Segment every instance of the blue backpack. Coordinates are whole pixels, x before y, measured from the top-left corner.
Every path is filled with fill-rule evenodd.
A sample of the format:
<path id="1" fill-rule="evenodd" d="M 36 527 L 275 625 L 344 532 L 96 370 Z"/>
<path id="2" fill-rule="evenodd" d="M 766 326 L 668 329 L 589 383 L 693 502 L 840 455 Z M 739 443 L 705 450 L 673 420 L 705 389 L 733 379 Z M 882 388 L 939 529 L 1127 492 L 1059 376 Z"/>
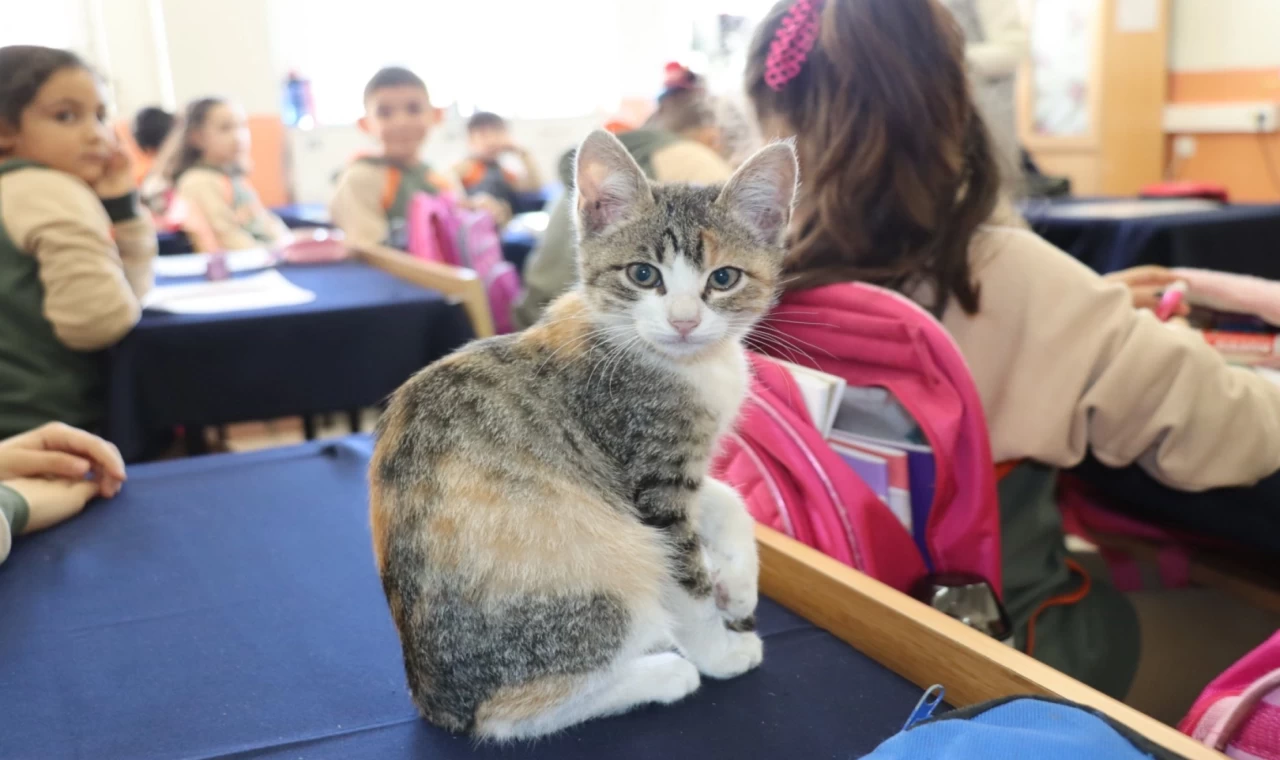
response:
<path id="1" fill-rule="evenodd" d="M 1155 744 L 1097 712 L 1073 703 L 1038 697 L 1011 697 L 945 713 L 933 718 L 918 720 L 919 710 L 905 729 L 881 745 L 862 760 L 921 760 L 939 758 L 950 760 L 1117 760 L 1183 760 L 1180 756 Z"/>

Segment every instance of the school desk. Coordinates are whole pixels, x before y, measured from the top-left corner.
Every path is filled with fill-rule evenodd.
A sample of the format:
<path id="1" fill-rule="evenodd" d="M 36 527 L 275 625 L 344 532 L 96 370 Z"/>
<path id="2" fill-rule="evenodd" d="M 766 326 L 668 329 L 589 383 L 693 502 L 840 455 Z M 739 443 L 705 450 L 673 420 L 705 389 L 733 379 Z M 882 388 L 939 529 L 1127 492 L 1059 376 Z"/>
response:
<path id="1" fill-rule="evenodd" d="M 768 530 L 760 530 L 763 600 L 758 617 L 767 653 L 761 668 L 734 681 L 710 682 L 686 702 L 588 723 L 550 739 L 498 748 L 448 734 L 419 720 L 407 693 L 398 641 L 374 567 L 367 517 L 366 471 L 372 445 L 367 437 L 247 454 L 214 456 L 135 466 L 122 494 L 49 531 L 20 540 L 0 572 L 0 758 L 34 758 L 380 758 L 529 758 L 562 760 L 631 759 L 856 758 L 902 727 L 924 685 L 944 683 L 950 703 L 962 705 L 1015 692 L 1057 694 L 1089 703 L 1195 760 L 1218 755 L 970 629 Z"/>
<path id="2" fill-rule="evenodd" d="M 147 455 L 150 441 L 179 425 L 189 428 L 346 410 L 378 404 L 415 371 L 463 344 L 474 335 L 465 308 L 447 301 L 439 286 L 405 279 L 405 273 L 388 271 L 364 260 L 343 263 L 282 268 L 281 272 L 295 284 L 317 294 L 312 303 L 264 310 L 203 315 L 177 315 L 146 311 L 134 330 L 107 354 L 106 434 L 130 462 Z M 393 262 L 408 268 L 422 266 L 415 262 Z"/>
<path id="3" fill-rule="evenodd" d="M 331 227 L 332 223 L 327 208 L 321 204 L 293 204 L 272 209 L 289 228 L 324 227 Z M 501 244 L 504 258 L 515 266 L 518 273 L 523 272 L 523 263 L 536 244 L 536 237 L 522 229 L 502 231 Z M 519 194 L 520 201 L 518 213 L 526 213 L 540 210 L 545 204 L 545 192 Z"/>
<path id="4" fill-rule="evenodd" d="M 1211 210 L 1175 211 L 1153 215 L 1112 214 L 1105 211 L 1106 204 L 1125 204 L 1126 209 L 1146 205 L 1157 209 L 1164 201 L 1137 201 L 1133 199 L 1083 199 L 1056 202 L 1032 201 L 1023 205 L 1023 212 L 1032 229 L 1053 244 L 1102 274 L 1137 266 L 1151 264 L 1169 267 L 1196 267 L 1280 279 L 1280 205 L 1227 205 Z M 1075 214 L 1070 207 L 1084 203 L 1100 210 L 1095 214 Z"/>
<path id="5" fill-rule="evenodd" d="M 302 203 L 275 207 L 271 210 L 290 228 L 328 227 L 332 225 L 327 207 L 323 204 L 308 204 Z"/>

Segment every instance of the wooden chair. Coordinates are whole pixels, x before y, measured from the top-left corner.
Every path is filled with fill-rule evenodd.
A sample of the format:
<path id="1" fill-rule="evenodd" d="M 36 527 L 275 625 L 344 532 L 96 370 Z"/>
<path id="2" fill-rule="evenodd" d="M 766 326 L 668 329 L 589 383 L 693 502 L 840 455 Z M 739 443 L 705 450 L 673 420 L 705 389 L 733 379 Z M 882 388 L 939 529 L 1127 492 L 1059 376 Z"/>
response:
<path id="1" fill-rule="evenodd" d="M 877 581 L 769 528 L 757 526 L 761 593 L 848 643 L 880 664 L 924 689 L 941 682 L 946 688 L 946 701 L 957 708 L 1008 696 L 1035 695 L 1061 698 L 1091 707 L 1188 760 L 1221 760 L 1224 756 L 1148 716 Z"/>
<path id="2" fill-rule="evenodd" d="M 1280 613 L 1280 567 L 1274 557 L 1242 551 L 1230 551 L 1198 548 L 1188 550 L 1189 556 L 1188 578 L 1192 584 L 1229 594 L 1256 608 Z M 1094 532 L 1089 538 L 1101 548 L 1117 550 L 1128 554 L 1145 566 L 1157 567 L 1161 547 L 1152 542 L 1139 538 Z"/>
<path id="3" fill-rule="evenodd" d="M 495 330 L 484 284 L 475 271 L 417 259 L 397 250 L 381 245 L 363 245 L 354 249 L 356 257 L 367 264 L 376 267 L 407 281 L 439 292 L 451 299 L 462 304 L 466 311 L 476 338 L 485 338 L 495 335 Z"/>

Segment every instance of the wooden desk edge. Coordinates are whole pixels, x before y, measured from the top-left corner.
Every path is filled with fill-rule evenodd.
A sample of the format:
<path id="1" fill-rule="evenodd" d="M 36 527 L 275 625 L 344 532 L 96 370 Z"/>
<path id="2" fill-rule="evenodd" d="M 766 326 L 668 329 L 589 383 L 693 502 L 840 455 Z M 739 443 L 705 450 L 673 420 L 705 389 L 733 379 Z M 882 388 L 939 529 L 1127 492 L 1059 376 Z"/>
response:
<path id="1" fill-rule="evenodd" d="M 960 623 L 953 619 L 889 587 L 771 529 L 757 525 L 757 539 L 760 555 L 760 592 L 841 639 L 894 672 L 924 688 L 939 682 L 946 687 L 946 701 L 958 707 L 1018 694 L 1055 696 L 1091 707 L 1189 760 L 1221 760 L 1225 757 L 1168 726 Z"/>
<path id="2" fill-rule="evenodd" d="M 351 248 L 357 259 L 416 285 L 437 291 L 460 302 L 466 311 L 476 338 L 485 338 L 495 335 L 495 330 L 484 284 L 474 270 L 421 260 L 384 246 L 372 245 Z"/>

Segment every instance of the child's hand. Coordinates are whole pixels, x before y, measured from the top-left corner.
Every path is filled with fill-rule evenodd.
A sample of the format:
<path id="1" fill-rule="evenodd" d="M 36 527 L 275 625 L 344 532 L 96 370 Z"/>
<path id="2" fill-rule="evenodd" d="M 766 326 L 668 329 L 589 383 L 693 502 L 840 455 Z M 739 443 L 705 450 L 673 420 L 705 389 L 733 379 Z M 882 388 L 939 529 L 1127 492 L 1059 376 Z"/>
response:
<path id="1" fill-rule="evenodd" d="M 1169 270 L 1158 266 L 1142 266 L 1111 273 L 1104 276 L 1105 280 L 1124 284 L 1130 290 L 1135 308 L 1153 310 L 1158 307 L 1163 291 L 1181 279 Z M 1190 307 L 1185 300 L 1179 306 L 1174 316 L 1187 316 L 1190 312 Z"/>
<path id="2" fill-rule="evenodd" d="M 478 193 L 460 201 L 460 205 L 469 209 L 486 212 L 492 216 L 499 227 L 503 227 L 511 220 L 512 214 L 510 206 L 504 202 L 486 193 Z"/>
<path id="3" fill-rule="evenodd" d="M 25 433 L 0 442 L 0 481 L 19 478 L 56 478 L 72 481 L 78 481 L 93 473 L 94 479 L 90 484 L 103 497 L 115 496 L 126 477 L 124 463 L 117 447 L 95 435 L 60 423 L 50 423 Z"/>
<path id="4" fill-rule="evenodd" d="M 98 492 L 97 484 L 89 481 L 73 481 L 58 479 L 33 479 L 6 480 L 5 485 L 11 488 L 24 498 L 29 508 L 28 522 L 22 532 L 29 533 L 50 527 L 66 520 L 82 511 L 86 505 Z"/>
<path id="5" fill-rule="evenodd" d="M 93 187 L 99 198 L 110 199 L 128 195 L 136 190 L 133 162 L 128 154 L 116 145 L 112 150 L 102 177 Z"/>

